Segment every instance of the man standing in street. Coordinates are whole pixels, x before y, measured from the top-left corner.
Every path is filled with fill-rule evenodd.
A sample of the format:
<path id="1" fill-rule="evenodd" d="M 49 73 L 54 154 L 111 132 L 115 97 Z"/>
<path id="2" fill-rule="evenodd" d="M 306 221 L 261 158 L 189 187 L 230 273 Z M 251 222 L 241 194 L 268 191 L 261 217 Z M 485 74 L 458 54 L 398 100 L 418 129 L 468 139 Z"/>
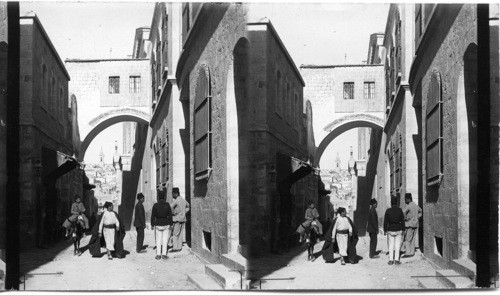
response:
<path id="1" fill-rule="evenodd" d="M 165 191 L 159 191 L 158 202 L 153 205 L 151 217 L 151 226 L 155 228 L 156 238 L 156 255 L 155 259 L 159 260 L 163 258 L 164 259 L 168 259 L 167 254 L 167 246 L 168 240 L 170 236 L 171 227 L 173 222 L 172 217 L 172 212 L 170 204 L 165 200 Z"/>
<path id="2" fill-rule="evenodd" d="M 143 253 L 148 252 L 143 248 L 144 236 L 144 231 L 146 226 L 145 219 L 145 210 L 143 204 L 143 203 L 145 199 L 144 194 L 141 193 L 137 194 L 137 203 L 135 207 L 135 214 L 134 225 L 136 228 L 137 235 L 136 252 L 139 253 Z"/>
<path id="3" fill-rule="evenodd" d="M 177 252 L 182 250 L 183 238 L 184 231 L 186 219 L 186 215 L 190 208 L 189 203 L 180 196 L 179 189 L 175 186 L 172 191 L 173 197 L 172 207 L 173 213 L 173 233 L 172 231 L 173 247 L 172 252 Z"/>
<path id="4" fill-rule="evenodd" d="M 412 197 L 411 193 L 405 193 L 405 201 L 406 205 L 403 211 L 405 218 L 405 227 L 404 242 L 401 251 L 404 251 L 405 253 L 404 257 L 412 257 L 415 253 L 415 237 L 418 227 L 419 219 L 422 215 L 422 209 L 412 201 Z"/>
<path id="5" fill-rule="evenodd" d="M 378 225 L 378 215 L 376 210 L 377 206 L 377 200 L 373 199 L 371 199 L 370 203 L 371 207 L 369 211 L 368 218 L 367 232 L 369 233 L 370 239 L 370 243 L 369 258 L 373 259 L 374 258 L 379 258 L 377 255 L 376 251 L 377 243 L 377 235 L 379 230 Z"/>
<path id="6" fill-rule="evenodd" d="M 116 231 L 119 231 L 120 223 L 114 211 L 113 213 L 113 204 L 110 202 L 105 202 L 104 206 L 106 209 L 102 215 L 102 218 L 99 225 L 99 238 L 103 236 L 105 240 L 107 249 L 108 259 L 112 261 L 111 251 L 115 251 L 115 237 Z"/>

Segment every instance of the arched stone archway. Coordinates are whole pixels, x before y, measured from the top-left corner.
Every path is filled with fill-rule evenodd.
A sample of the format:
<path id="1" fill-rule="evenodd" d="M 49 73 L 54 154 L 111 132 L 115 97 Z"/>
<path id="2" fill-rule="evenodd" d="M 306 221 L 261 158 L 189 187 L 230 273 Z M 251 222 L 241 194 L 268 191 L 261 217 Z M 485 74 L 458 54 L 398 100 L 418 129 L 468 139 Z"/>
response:
<path id="1" fill-rule="evenodd" d="M 328 146 L 336 137 L 345 132 L 349 130 L 354 128 L 365 127 L 377 129 L 382 129 L 384 125 L 384 120 L 380 118 L 373 115 L 361 113 L 362 114 L 357 114 L 347 115 L 337 119 L 333 121 L 324 128 L 324 131 L 328 133 L 318 146 L 315 153 L 314 160 L 314 166 L 317 167 L 319 166 L 320 160 L 323 153 Z"/>
<path id="2" fill-rule="evenodd" d="M 107 128 L 117 123 L 126 122 L 136 122 L 142 124 L 148 124 L 150 120 L 150 115 L 144 112 L 134 109 L 125 108 L 123 109 L 117 109 L 106 112 L 101 114 L 90 121 L 89 124 L 92 128 L 90 132 L 86 135 L 81 145 L 79 156 L 79 161 L 83 161 L 86 151 L 93 140 L 98 134 Z"/>

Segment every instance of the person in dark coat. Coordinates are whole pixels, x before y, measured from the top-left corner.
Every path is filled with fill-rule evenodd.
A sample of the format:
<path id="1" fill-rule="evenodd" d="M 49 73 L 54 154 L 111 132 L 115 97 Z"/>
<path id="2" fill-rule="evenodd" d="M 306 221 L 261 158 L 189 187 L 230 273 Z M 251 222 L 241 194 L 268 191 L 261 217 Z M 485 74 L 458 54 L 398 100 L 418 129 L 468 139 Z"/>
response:
<path id="1" fill-rule="evenodd" d="M 388 235 L 389 247 L 389 259 L 388 264 L 390 265 L 394 264 L 399 265 L 400 251 L 402 237 L 402 233 L 404 229 L 405 225 L 405 221 L 403 211 L 398 205 L 399 193 L 398 196 L 391 198 L 391 208 L 387 208 L 384 218 L 384 235 Z"/>
<path id="2" fill-rule="evenodd" d="M 101 252 L 101 247 L 106 247 L 106 245 L 104 237 L 99 237 L 99 225 L 103 216 L 101 213 L 97 218 L 96 222 L 92 228 L 91 232 L 92 236 L 87 246 L 92 257 L 101 257 L 105 254 Z M 117 218 L 119 222 L 119 228 L 115 234 L 115 242 L 114 246 L 115 252 L 116 257 L 120 258 L 124 258 L 126 253 L 124 249 L 123 242 L 126 233 L 123 221 L 119 215 L 119 214 L 113 211 Z"/>
<path id="3" fill-rule="evenodd" d="M 145 210 L 143 204 L 145 199 L 144 194 L 140 193 L 138 194 L 137 195 L 137 203 L 135 207 L 135 214 L 134 225 L 136 228 L 137 235 L 136 252 L 139 253 L 143 253 L 148 252 L 143 248 L 144 238 L 144 231 L 146 227 L 145 218 Z"/>
<path id="4" fill-rule="evenodd" d="M 336 217 L 332 222 L 332 223 L 325 235 L 325 241 L 322 250 L 323 259 L 324 259 L 326 263 L 332 263 L 335 261 L 334 254 L 339 252 L 339 248 L 337 243 L 337 239 L 333 239 L 332 234 L 334 228 L 338 217 Z M 347 261 L 353 264 L 357 263 L 357 257 L 356 246 L 359 239 L 357 229 L 354 224 L 350 217 L 346 217 L 348 220 L 352 228 L 352 235 L 349 236 L 347 242 Z M 339 207 L 337 211 L 339 217 L 341 212 L 345 212 L 345 208 Z"/>
<path id="5" fill-rule="evenodd" d="M 375 258 L 379 258 L 379 257 L 376 252 L 377 242 L 377 235 L 379 230 L 378 225 L 378 215 L 376 210 L 377 206 L 377 200 L 373 199 L 371 199 L 370 203 L 371 207 L 369 211 L 368 218 L 367 232 L 369 233 L 370 239 L 370 243 L 369 256 L 371 259 Z"/>
<path id="6" fill-rule="evenodd" d="M 158 191 L 158 202 L 153 205 L 151 216 L 151 226 L 155 228 L 156 232 L 156 254 L 155 259 L 159 260 L 162 259 L 168 259 L 167 252 L 167 247 L 168 241 L 170 237 L 171 230 L 173 223 L 173 216 L 170 204 L 165 201 L 165 191 Z"/>

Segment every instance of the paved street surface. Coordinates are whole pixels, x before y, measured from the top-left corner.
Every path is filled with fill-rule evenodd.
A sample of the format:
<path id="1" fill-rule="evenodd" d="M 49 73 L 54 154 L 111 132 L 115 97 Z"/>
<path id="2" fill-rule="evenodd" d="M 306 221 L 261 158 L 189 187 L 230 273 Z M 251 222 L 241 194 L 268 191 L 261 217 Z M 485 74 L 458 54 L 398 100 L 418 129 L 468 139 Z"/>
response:
<path id="1" fill-rule="evenodd" d="M 370 290 L 375 289 L 420 289 L 417 280 L 411 276 L 424 275 L 435 275 L 435 269 L 422 256 L 417 250 L 415 256 L 408 258 L 401 258 L 402 265 L 388 265 L 387 244 L 385 236 L 379 235 L 377 250 L 382 250 L 378 259 L 372 259 L 368 258 L 369 242 L 369 237 L 361 237 L 357 245 L 357 252 L 359 260 L 358 264 L 351 264 L 341 265 L 339 260 L 326 264 L 320 255 L 314 262 L 307 261 L 307 253 L 305 245 L 282 255 L 271 255 L 267 257 L 255 260 L 252 264 L 253 269 L 261 269 L 255 273 L 263 277 L 273 279 L 268 281 L 253 282 L 252 289 L 262 288 L 262 290 L 283 289 L 289 290 L 296 289 L 300 290 L 309 289 L 339 289 L 343 290 L 358 289 Z M 324 242 L 322 241 L 315 246 L 315 253 L 320 251 Z"/>
<path id="2" fill-rule="evenodd" d="M 127 232 L 124 241 L 124 249 L 130 252 L 123 260 L 115 258 L 109 262 L 106 255 L 100 258 L 92 258 L 88 251 L 79 256 L 73 256 L 73 244 L 68 241 L 58 243 L 55 247 L 47 249 L 37 249 L 28 253 L 21 253 L 21 273 L 28 271 L 36 275 L 26 277 L 26 290 L 192 290 L 197 288 L 187 280 L 187 273 L 204 273 L 204 264 L 184 246 L 181 252 L 169 253 L 169 260 L 155 260 L 154 239 L 153 231 L 145 229 L 145 244 L 149 244 L 147 253 L 139 254 L 135 253 L 136 231 Z M 85 246 L 89 242 L 90 236 L 82 239 L 81 245 Z M 19 288 L 23 290 L 22 283 Z M 106 251 L 103 247 L 102 252 Z"/>
<path id="3" fill-rule="evenodd" d="M 107 256 L 93 259 L 87 251 L 80 256 L 73 256 L 73 245 L 68 241 L 61 242 L 55 247 L 47 249 L 37 249 L 31 252 L 21 254 L 21 272 L 35 274 L 26 276 L 26 290 L 193 290 L 197 288 L 187 280 L 187 274 L 204 274 L 204 265 L 185 245 L 181 252 L 169 254 L 169 259 L 165 261 L 154 260 L 155 253 L 152 249 L 154 241 L 153 231 L 145 230 L 145 244 L 149 244 L 146 254 L 139 254 L 135 252 L 136 231 L 127 232 L 124 242 L 125 248 L 131 253 L 125 258 L 108 261 Z M 369 237 L 360 237 L 357 248 L 360 261 L 356 265 L 348 264 L 342 266 L 338 260 L 332 264 L 326 264 L 320 255 L 314 262 L 307 261 L 307 252 L 304 245 L 281 255 L 271 255 L 253 260 L 251 268 L 255 270 L 253 277 L 272 279 L 252 282 L 252 289 L 270 290 L 339 289 L 343 290 L 358 289 L 419 289 L 417 280 L 411 276 L 422 275 L 434 275 L 435 271 L 429 263 L 424 260 L 419 250 L 414 257 L 401 259 L 402 264 L 398 266 L 386 264 L 388 260 L 385 236 L 379 235 L 378 249 L 382 251 L 379 259 L 368 259 Z M 315 245 L 315 253 L 321 249 L 323 241 Z M 86 245 L 90 237 L 82 239 L 82 246 Z"/>

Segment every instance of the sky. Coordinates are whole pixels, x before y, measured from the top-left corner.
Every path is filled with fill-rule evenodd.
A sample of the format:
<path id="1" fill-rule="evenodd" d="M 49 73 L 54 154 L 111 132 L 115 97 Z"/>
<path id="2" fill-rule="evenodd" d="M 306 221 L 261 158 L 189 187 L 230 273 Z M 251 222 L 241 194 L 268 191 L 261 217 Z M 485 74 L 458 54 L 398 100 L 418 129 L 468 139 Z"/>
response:
<path id="1" fill-rule="evenodd" d="M 373 33 L 384 32 L 389 5 L 372 3 L 365 4 L 337 3 L 272 3 L 252 3 L 253 9 L 270 20 L 298 68 L 303 64 L 360 64 L 367 59 L 369 36 Z M 24 2 L 20 4 L 21 16 L 30 11 L 36 13 L 63 61 L 68 58 L 125 58 L 132 53 L 135 28 L 151 25 L 154 7 L 154 2 L 103 2 Z M 122 140 L 120 136 L 122 125 L 116 124 L 103 131 L 90 145 L 85 157 L 85 162 L 90 163 L 99 162 L 98 157 L 101 147 L 108 160 L 114 152 L 114 141 L 118 139 L 120 152 Z M 333 165 L 338 152 L 343 164 L 348 162 L 350 145 L 354 147 L 354 155 L 357 156 L 357 132 L 352 130 L 343 134 L 333 141 L 324 153 L 320 164 L 323 169 Z"/>

